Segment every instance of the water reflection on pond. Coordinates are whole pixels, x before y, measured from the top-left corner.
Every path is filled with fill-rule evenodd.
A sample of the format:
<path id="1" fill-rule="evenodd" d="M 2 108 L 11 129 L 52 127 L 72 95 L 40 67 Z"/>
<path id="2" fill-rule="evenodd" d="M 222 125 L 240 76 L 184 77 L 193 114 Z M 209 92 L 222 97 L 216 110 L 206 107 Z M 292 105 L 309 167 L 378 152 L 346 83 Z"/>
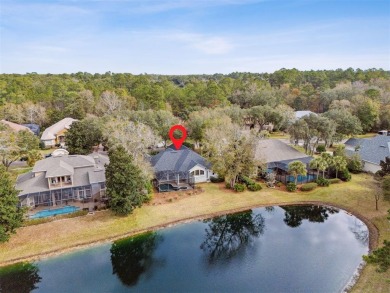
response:
<path id="1" fill-rule="evenodd" d="M 340 292 L 347 283 L 361 261 L 361 256 L 368 251 L 368 229 L 359 219 L 333 207 L 306 205 L 261 208 L 215 218 L 177 226 L 116 241 L 112 243 L 52 258 L 32 264 L 21 264 L 0 270 L 0 292 L 189 292 L 326 292 Z"/>

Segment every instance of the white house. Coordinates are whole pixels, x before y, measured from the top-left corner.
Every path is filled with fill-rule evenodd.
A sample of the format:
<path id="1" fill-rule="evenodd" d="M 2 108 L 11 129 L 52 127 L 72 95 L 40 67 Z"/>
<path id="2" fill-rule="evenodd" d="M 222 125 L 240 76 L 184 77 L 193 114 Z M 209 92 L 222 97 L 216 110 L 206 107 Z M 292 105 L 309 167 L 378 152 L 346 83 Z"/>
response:
<path id="1" fill-rule="evenodd" d="M 45 147 L 53 147 L 57 144 L 60 144 L 62 146 L 66 145 L 65 144 L 65 139 L 66 133 L 69 129 L 73 122 L 78 121 L 78 120 L 71 118 L 68 117 L 63 119 L 58 122 L 47 128 L 46 128 L 41 137 L 41 141 L 45 144 Z"/>

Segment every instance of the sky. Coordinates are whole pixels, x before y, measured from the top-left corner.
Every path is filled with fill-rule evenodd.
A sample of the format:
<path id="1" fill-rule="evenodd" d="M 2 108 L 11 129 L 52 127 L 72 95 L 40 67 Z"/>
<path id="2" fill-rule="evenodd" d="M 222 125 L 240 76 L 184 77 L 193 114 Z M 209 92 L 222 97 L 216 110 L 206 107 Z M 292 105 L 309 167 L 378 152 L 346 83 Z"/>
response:
<path id="1" fill-rule="evenodd" d="M 137 74 L 204 74 L 242 72 L 273 72 L 282 68 L 294 68 L 305 70 L 360 68 L 360 69 L 379 68 L 390 70 L 390 0 L 352 0 L 148 0 L 0 0 L 0 73 L 71 73 L 78 72 L 103 73 L 109 71 L 117 73 L 122 72 Z"/>

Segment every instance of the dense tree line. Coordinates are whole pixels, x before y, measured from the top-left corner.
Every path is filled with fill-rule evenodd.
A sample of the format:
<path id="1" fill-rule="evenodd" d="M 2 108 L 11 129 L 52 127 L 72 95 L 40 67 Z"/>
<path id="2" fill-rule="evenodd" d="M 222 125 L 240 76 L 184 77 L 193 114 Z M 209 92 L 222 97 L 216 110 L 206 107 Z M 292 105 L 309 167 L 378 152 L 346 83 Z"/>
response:
<path id="1" fill-rule="evenodd" d="M 0 74 L 0 117 L 19 123 L 34 122 L 44 127 L 68 116 L 78 119 L 91 115 L 100 116 L 126 110 L 165 110 L 186 121 L 192 112 L 207 108 L 215 108 L 236 105 L 243 109 L 255 108 L 252 112 L 258 112 L 261 118 L 260 112 L 267 113 L 270 108 L 274 109 L 285 105 L 296 110 L 310 110 L 317 113 L 330 111 L 347 111 L 358 118 L 364 131 L 390 127 L 390 75 L 388 71 L 372 69 L 368 70 L 352 69 L 343 70 L 299 71 L 295 69 L 282 69 L 272 73 L 234 73 L 228 74 L 172 76 L 154 75 L 135 75 L 124 73 L 93 74 L 82 72 L 71 74 L 50 74 L 42 75 L 34 73 L 24 74 Z"/>

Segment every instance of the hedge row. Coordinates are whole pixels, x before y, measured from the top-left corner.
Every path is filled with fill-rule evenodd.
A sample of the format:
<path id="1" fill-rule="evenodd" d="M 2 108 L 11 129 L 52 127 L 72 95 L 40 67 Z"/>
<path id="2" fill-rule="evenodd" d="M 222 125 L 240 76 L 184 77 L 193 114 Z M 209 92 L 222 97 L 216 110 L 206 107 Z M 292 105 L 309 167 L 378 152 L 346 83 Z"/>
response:
<path id="1" fill-rule="evenodd" d="M 317 183 L 313 182 L 311 183 L 309 183 L 302 185 L 300 189 L 302 190 L 300 191 L 310 191 L 315 189 L 318 185 Z"/>

